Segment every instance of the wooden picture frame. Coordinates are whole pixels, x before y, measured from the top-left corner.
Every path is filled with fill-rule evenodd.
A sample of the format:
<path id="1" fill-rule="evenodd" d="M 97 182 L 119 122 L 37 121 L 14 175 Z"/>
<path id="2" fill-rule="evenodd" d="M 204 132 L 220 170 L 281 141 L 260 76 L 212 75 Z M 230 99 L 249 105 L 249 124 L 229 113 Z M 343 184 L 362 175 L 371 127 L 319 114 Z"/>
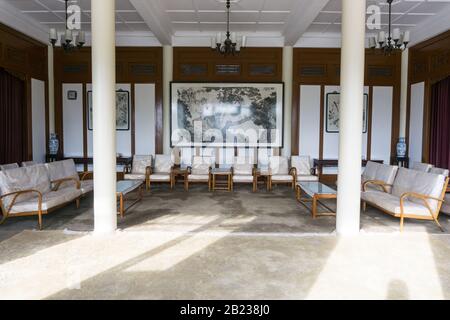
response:
<path id="1" fill-rule="evenodd" d="M 197 147 L 225 148 L 234 147 L 243 147 L 282 148 L 284 140 L 284 83 L 280 82 L 271 83 L 247 82 L 230 83 L 216 82 L 171 82 L 171 112 L 170 117 L 171 147 L 175 146 L 184 148 Z"/>
<path id="2" fill-rule="evenodd" d="M 130 131 L 130 92 L 125 90 L 116 90 L 116 131 Z M 93 117 L 92 113 L 93 109 L 92 110 L 93 105 L 92 100 L 92 90 L 89 90 L 86 97 L 87 101 L 86 105 L 87 107 L 87 124 L 88 130 L 93 131 Z"/>
<path id="3" fill-rule="evenodd" d="M 325 129 L 327 133 L 339 133 L 339 119 L 340 97 L 340 93 L 336 92 L 331 92 L 326 95 L 325 118 L 326 122 Z M 363 107 L 363 133 L 368 133 L 368 100 L 369 96 L 365 92 L 364 96 Z"/>

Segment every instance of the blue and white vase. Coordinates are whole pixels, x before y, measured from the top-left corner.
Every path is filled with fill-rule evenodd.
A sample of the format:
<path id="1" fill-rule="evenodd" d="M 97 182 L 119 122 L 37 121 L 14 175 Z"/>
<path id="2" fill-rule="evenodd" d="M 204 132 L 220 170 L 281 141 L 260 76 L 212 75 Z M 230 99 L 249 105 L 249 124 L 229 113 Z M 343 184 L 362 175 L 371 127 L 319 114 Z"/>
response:
<path id="1" fill-rule="evenodd" d="M 397 156 L 398 158 L 402 158 L 406 157 L 406 153 L 407 149 L 406 140 L 405 138 L 401 137 L 398 142 L 397 145 Z"/>
<path id="2" fill-rule="evenodd" d="M 59 145 L 59 141 L 56 134 L 55 133 L 51 133 L 50 135 L 49 144 L 49 151 L 50 155 L 57 155 L 58 153 Z"/>

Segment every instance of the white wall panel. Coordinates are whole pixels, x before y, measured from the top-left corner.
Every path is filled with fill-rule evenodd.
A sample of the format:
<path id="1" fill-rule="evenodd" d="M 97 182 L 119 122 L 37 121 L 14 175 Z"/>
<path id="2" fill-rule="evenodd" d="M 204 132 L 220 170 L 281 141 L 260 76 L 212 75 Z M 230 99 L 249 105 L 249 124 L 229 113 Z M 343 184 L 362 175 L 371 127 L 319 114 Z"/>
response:
<path id="1" fill-rule="evenodd" d="M 392 116 L 393 87 L 373 87 L 372 124 L 371 159 L 383 160 L 386 165 L 390 163 L 391 146 Z"/>
<path id="2" fill-rule="evenodd" d="M 409 149 L 410 165 L 414 162 L 422 162 L 422 152 L 423 130 L 423 122 L 424 100 L 424 95 L 425 87 L 424 82 L 411 85 L 410 120 L 409 145 Z"/>
<path id="3" fill-rule="evenodd" d="M 64 156 L 69 157 L 83 157 L 83 101 L 82 84 L 63 84 L 62 92 L 63 98 L 63 118 L 64 152 Z M 68 100 L 67 95 L 69 90 L 77 92 L 77 100 Z"/>
<path id="4" fill-rule="evenodd" d="M 155 154 L 155 129 L 156 125 L 155 120 L 155 84 L 135 84 L 135 139 L 135 148 L 136 154 L 141 155 Z"/>
<path id="5" fill-rule="evenodd" d="M 40 163 L 44 163 L 46 158 L 46 123 L 45 100 L 45 82 L 36 79 L 32 79 L 31 83 L 32 99 L 32 135 L 33 157 L 33 161 Z"/>
<path id="6" fill-rule="evenodd" d="M 312 157 L 310 159 L 319 158 L 320 140 L 320 117 L 321 85 L 302 85 L 300 88 L 300 108 L 299 131 L 299 155 L 306 155 Z"/>

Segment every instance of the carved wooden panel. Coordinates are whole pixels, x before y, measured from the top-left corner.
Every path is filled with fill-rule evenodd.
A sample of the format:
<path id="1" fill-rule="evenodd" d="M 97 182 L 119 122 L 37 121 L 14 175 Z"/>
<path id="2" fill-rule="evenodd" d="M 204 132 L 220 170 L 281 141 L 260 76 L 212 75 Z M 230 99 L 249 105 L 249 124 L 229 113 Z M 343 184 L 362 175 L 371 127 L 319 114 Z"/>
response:
<path id="1" fill-rule="evenodd" d="M 241 65 L 237 64 L 217 64 L 215 67 L 215 71 L 217 75 L 239 75 L 241 72 Z"/>
<path id="2" fill-rule="evenodd" d="M 325 77 L 327 72 L 327 69 L 325 65 L 305 65 L 300 67 L 300 75 L 304 77 Z"/>
<path id="3" fill-rule="evenodd" d="M 130 73 L 131 75 L 140 76 L 154 76 L 156 72 L 156 66 L 153 64 L 147 64 L 137 63 L 135 64 L 131 64 L 130 67 Z"/>
<path id="4" fill-rule="evenodd" d="M 250 64 L 250 75 L 255 76 L 260 76 L 262 75 L 267 76 L 271 76 L 275 75 L 276 71 L 276 65 L 274 64 Z"/>
<path id="5" fill-rule="evenodd" d="M 181 64 L 180 67 L 180 73 L 184 76 L 195 76 L 206 75 L 208 71 L 208 67 L 207 64 Z"/>

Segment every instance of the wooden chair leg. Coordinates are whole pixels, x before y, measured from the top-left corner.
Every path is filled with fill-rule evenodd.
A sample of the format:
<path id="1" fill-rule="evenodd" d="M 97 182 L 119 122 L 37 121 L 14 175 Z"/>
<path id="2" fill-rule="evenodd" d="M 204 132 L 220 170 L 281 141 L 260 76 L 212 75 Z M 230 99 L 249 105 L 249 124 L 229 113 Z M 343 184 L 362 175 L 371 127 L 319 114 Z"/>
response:
<path id="1" fill-rule="evenodd" d="M 76 208 L 79 209 L 80 207 L 80 198 L 76 199 Z"/>
<path id="2" fill-rule="evenodd" d="M 364 201 L 362 201 L 362 210 L 365 214 L 367 207 L 367 203 Z"/>
<path id="3" fill-rule="evenodd" d="M 404 225 L 404 219 L 403 215 L 400 219 L 400 232 L 403 233 Z"/>
<path id="4" fill-rule="evenodd" d="M 38 222 L 39 230 L 42 230 L 42 214 L 40 211 L 38 214 Z"/>
<path id="5" fill-rule="evenodd" d="M 435 222 L 438 226 L 440 228 L 441 232 L 445 232 L 446 230 L 442 227 L 437 218 L 433 215 L 433 218 Z"/>

